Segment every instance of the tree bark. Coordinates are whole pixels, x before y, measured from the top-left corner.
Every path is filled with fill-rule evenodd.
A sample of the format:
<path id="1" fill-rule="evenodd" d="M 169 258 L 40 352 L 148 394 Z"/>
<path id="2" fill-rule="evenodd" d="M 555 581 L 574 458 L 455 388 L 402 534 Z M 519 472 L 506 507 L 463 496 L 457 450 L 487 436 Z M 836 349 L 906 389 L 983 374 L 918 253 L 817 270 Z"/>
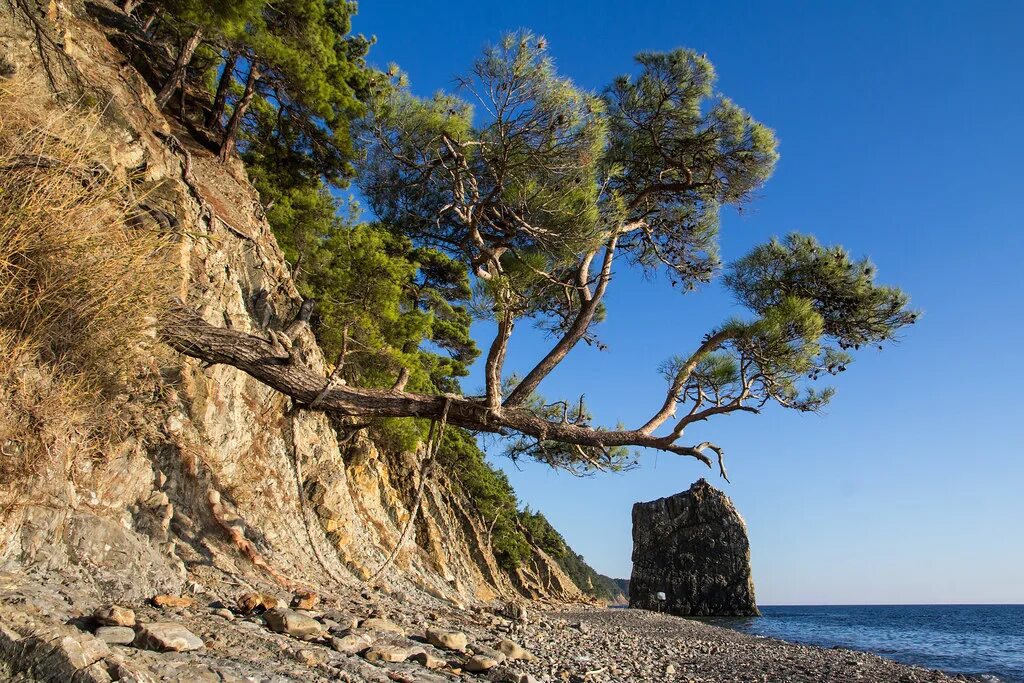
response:
<path id="1" fill-rule="evenodd" d="M 148 33 L 156 19 L 160 16 L 163 10 L 163 7 L 158 7 L 152 12 L 143 25 L 143 31 Z"/>
<path id="2" fill-rule="evenodd" d="M 661 409 L 639 430 L 650 434 L 659 427 L 668 419 L 675 414 L 679 396 L 686 383 L 702 360 L 735 335 L 729 330 L 722 330 L 707 338 L 698 349 L 677 372 Z"/>
<path id="3" fill-rule="evenodd" d="M 568 354 L 577 343 L 584 338 L 606 290 L 611 277 L 611 268 L 618 238 L 614 236 L 607 244 L 600 277 L 594 293 L 588 297 L 584 297 L 580 310 L 569 329 L 541 361 L 522 379 L 505 400 L 504 405 L 508 407 L 518 406 L 525 402 L 541 382 Z M 586 273 L 580 278 L 584 283 L 590 274 Z M 584 263 L 590 263 L 588 258 Z"/>
<path id="4" fill-rule="evenodd" d="M 222 72 L 211 108 L 205 120 L 206 127 L 220 127 L 226 107 L 228 93 L 233 79 L 233 72 L 239 56 L 237 51 L 233 50 L 229 52 Z"/>
<path id="5" fill-rule="evenodd" d="M 122 7 L 123 10 L 126 14 L 131 15 L 137 7 L 141 4 L 141 0 L 125 0 Z"/>
<path id="6" fill-rule="evenodd" d="M 710 467 L 713 460 L 702 451 L 713 446 L 705 443 L 695 447 L 674 444 L 670 438 L 653 436 L 637 430 L 606 431 L 576 424 L 550 421 L 523 407 L 491 409 L 484 402 L 453 395 L 428 395 L 392 390 L 378 390 L 334 385 L 326 378 L 292 357 L 287 345 L 281 343 L 280 335 L 271 335 L 271 341 L 235 330 L 212 326 L 191 309 L 179 306 L 162 324 L 161 339 L 180 352 L 212 364 L 225 364 L 240 369 L 256 379 L 290 397 L 301 406 L 362 418 L 389 417 L 446 418 L 448 423 L 471 430 L 506 435 L 514 432 L 541 440 L 550 440 L 582 446 L 605 448 L 620 446 L 647 447 L 696 458 Z"/>
<path id="7" fill-rule="evenodd" d="M 202 27 L 197 27 L 182 48 L 168 77 L 156 98 L 158 108 L 164 108 L 178 87 L 183 87 L 187 68 L 197 47 L 202 39 L 203 31 Z"/>
<path id="8" fill-rule="evenodd" d="M 238 132 L 242 121 L 250 105 L 255 93 L 255 86 L 259 76 L 259 71 L 256 63 L 251 61 L 243 95 L 235 107 L 227 125 L 219 153 L 220 161 L 226 161 L 235 146 Z"/>
<path id="9" fill-rule="evenodd" d="M 488 406 L 492 409 L 500 408 L 502 396 L 502 379 L 503 367 L 508 345 L 515 323 L 514 314 L 508 309 L 510 294 L 506 291 L 502 296 L 503 301 L 500 302 L 498 308 L 497 334 L 489 350 L 485 365 L 485 379 L 486 393 Z"/>

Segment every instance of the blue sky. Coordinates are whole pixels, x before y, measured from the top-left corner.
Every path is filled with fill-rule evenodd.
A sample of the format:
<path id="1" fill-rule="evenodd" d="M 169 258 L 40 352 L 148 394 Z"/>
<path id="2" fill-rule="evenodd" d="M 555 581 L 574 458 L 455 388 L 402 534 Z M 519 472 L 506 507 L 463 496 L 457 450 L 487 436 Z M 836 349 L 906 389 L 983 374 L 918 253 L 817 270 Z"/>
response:
<path id="1" fill-rule="evenodd" d="M 839 394 L 822 417 L 774 409 L 757 416 L 725 416 L 690 429 L 694 443 L 709 437 L 727 449 L 731 485 L 693 460 L 646 452 L 637 471 L 580 479 L 539 466 L 495 460 L 508 473 L 522 500 L 543 512 L 598 572 L 626 577 L 631 571 L 631 505 L 683 490 L 702 475 L 730 494 L 748 523 L 757 593 L 761 604 L 823 603 L 1024 602 L 1024 399 L 1018 384 L 1018 355 L 1024 344 L 1022 261 L 1024 257 L 1024 74 L 1024 2 L 945 2 L 691 3 L 663 0 L 624 4 L 605 1 L 433 2 L 363 1 L 354 28 L 379 38 L 371 53 L 374 64 L 399 63 L 419 95 L 449 88 L 482 47 L 505 31 L 526 26 L 547 37 L 561 72 L 594 91 L 631 68 L 635 52 L 686 46 L 708 54 L 719 74 L 718 88 L 779 134 L 781 158 L 776 174 L 745 213 L 723 216 L 722 254 L 727 262 L 774 235 L 799 230 L 873 258 L 881 281 L 904 287 L 926 315 L 894 347 L 862 353 L 837 383 Z M 661 359 L 692 350 L 706 331 L 736 311 L 717 283 L 685 297 L 660 280 L 646 281 L 621 269 L 608 295 L 608 319 L 600 331 L 609 351 L 580 348 L 541 386 L 546 397 L 585 395 L 599 422 L 639 424 L 653 413 L 665 392 L 656 368 Z M 510 350 L 507 369 L 525 371 L 547 350 L 543 337 L 520 327 Z M 489 330 L 480 324 L 478 338 L 486 346 Z M 478 372 L 466 385 L 471 391 L 482 383 Z"/>

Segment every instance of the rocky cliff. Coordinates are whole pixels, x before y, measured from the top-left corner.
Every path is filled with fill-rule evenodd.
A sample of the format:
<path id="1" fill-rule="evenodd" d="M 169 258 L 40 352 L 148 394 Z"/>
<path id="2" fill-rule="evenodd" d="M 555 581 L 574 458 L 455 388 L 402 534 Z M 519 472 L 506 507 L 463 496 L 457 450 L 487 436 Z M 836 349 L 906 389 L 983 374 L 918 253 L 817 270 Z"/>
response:
<path id="1" fill-rule="evenodd" d="M 750 553 L 745 524 L 728 497 L 701 478 L 686 491 L 669 497 L 634 505 L 632 513 L 633 533 L 633 568 L 628 590 L 630 607 L 662 611 L 683 616 L 734 616 L 758 614 L 750 568 Z M 664 601 L 658 599 L 658 593 L 665 593 Z"/>
<path id="2" fill-rule="evenodd" d="M 20 435 L 14 415 L 0 412 L 0 444 L 32 466 L 0 482 L 0 558 L 14 591 L 59 580 L 84 610 L 109 599 L 134 603 L 162 592 L 232 602 L 240 590 L 285 594 L 311 589 L 325 596 L 360 589 L 392 552 L 410 515 L 421 472 L 419 453 L 384 454 L 362 434 L 318 412 L 297 409 L 289 400 L 229 366 L 206 367 L 150 340 L 121 391 L 102 398 L 123 428 L 100 448 L 92 448 L 76 417 L 50 419 L 41 412 L 56 381 L 28 355 L 4 368 L 3 403 L 39 407 L 38 419 Z M 293 319 L 301 301 L 241 163 L 222 164 L 180 124 L 162 115 L 155 106 L 152 88 L 120 47 L 135 42 L 141 29 L 112 3 L 11 1 L 0 4 L 0 87 L 18 83 L 20 97 L 5 102 L 5 130 L 17 125 L 58 138 L 70 112 L 86 106 L 99 113 L 86 132 L 90 167 L 127 183 L 136 198 L 132 224 L 163 235 L 164 276 L 173 292 L 218 325 L 264 335 Z M 395 563 L 373 582 L 384 595 L 416 595 L 448 605 L 515 599 L 577 600 L 582 594 L 559 566 L 539 549 L 515 572 L 500 570 L 488 546 L 486 528 L 461 490 L 437 470 L 425 486 L 421 512 Z M 308 329 L 296 340 L 306 363 L 322 369 L 325 361 Z"/>

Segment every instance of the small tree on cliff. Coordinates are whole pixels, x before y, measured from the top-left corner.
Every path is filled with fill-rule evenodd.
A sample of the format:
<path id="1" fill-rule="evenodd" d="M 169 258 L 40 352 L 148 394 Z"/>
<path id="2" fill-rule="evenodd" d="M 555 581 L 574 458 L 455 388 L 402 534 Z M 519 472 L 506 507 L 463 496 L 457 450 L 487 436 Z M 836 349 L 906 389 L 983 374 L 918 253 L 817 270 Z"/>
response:
<path id="1" fill-rule="evenodd" d="M 356 9 L 355 3 L 339 0 L 301 0 L 282 5 L 268 4 L 246 35 L 248 68 L 246 82 L 226 127 L 220 152 L 223 159 L 231 153 L 245 122 L 249 120 L 248 148 L 303 172 L 308 182 L 324 178 L 330 185 L 343 186 L 352 175 L 351 160 L 356 154 L 350 132 L 350 122 L 363 114 L 374 72 L 366 67 L 364 59 L 372 42 L 360 35 L 351 35 L 351 21 Z"/>
<path id="2" fill-rule="evenodd" d="M 599 97 L 586 93 L 556 74 L 542 39 L 520 32 L 487 49 L 460 84 L 469 101 L 445 93 L 421 100 L 400 86 L 381 94 L 361 127 L 368 154 L 360 169 L 362 186 L 376 213 L 419 245 L 436 249 L 464 263 L 474 277 L 485 310 L 498 327 L 486 357 L 484 397 L 407 393 L 397 377 L 392 391 L 333 385 L 294 361 L 282 345 L 208 326 L 191 315 L 165 334 L 177 348 L 205 360 L 233 364 L 307 405 L 365 417 L 433 417 L 472 430 L 505 435 L 513 456 L 526 455 L 558 467 L 582 472 L 628 466 L 630 447 L 647 447 L 696 458 L 710 466 L 716 456 L 724 476 L 721 447 L 713 443 L 686 444 L 682 439 L 689 424 L 736 411 L 757 412 L 769 402 L 800 411 L 816 411 L 832 397 L 831 389 L 814 388 L 814 379 L 846 370 L 850 348 L 887 341 L 915 318 L 902 291 L 874 284 L 874 270 L 867 261 L 853 261 L 842 248 L 821 246 L 813 238 L 796 235 L 758 247 L 728 268 L 724 283 L 751 314 L 697 333 L 696 347 L 662 364 L 667 392 L 654 402 L 650 419 L 633 428 L 594 426 L 581 398 L 547 403 L 535 393 L 543 380 L 580 341 L 594 343 L 616 267 L 664 272 L 672 284 L 686 293 L 709 281 L 720 267 L 716 246 L 720 207 L 745 203 L 770 175 L 777 160 L 775 135 L 728 99 L 713 97 L 714 70 L 706 58 L 686 50 L 638 55 L 639 74 L 618 77 Z M 529 320 L 551 333 L 552 348 L 521 378 L 508 377 L 503 364 L 516 325 Z"/>
<path id="3" fill-rule="evenodd" d="M 181 41 L 172 67 L 155 99 L 159 107 L 165 107 L 177 90 L 184 86 L 188 68 L 202 40 L 213 38 L 220 41 L 236 41 L 250 26 L 250 22 L 257 17 L 265 4 L 265 0 L 234 0 L 230 3 L 217 0 L 164 0 L 156 5 L 171 21 L 172 29 L 177 32 Z M 126 12 L 134 9 L 126 6 Z"/>

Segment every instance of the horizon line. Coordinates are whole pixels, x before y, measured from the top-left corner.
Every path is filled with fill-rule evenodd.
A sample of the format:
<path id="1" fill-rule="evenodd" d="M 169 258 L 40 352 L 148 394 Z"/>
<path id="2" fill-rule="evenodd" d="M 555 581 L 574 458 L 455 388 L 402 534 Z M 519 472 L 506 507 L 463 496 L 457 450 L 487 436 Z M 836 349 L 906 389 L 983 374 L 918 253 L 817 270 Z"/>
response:
<path id="1" fill-rule="evenodd" d="M 965 607 L 978 606 L 1024 606 L 1024 602 L 1011 602 L 1007 603 L 991 602 L 921 602 L 899 603 L 882 603 L 867 602 L 863 603 L 758 603 L 758 607 L 884 607 L 942 606 L 961 606 Z"/>

